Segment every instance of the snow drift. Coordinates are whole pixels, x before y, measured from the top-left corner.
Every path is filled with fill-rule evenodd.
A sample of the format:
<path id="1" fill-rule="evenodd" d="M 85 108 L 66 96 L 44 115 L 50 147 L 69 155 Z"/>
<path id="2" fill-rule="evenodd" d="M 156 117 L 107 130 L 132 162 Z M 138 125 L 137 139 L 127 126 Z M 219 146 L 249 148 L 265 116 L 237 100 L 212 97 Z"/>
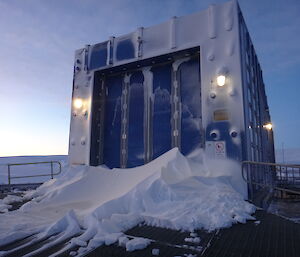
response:
<path id="1" fill-rule="evenodd" d="M 48 181 L 35 191 L 28 193 L 25 197 L 34 198 L 18 211 L 1 215 L 0 224 L 0 242 L 9 237 L 11 241 L 19 232 L 8 227 L 12 222 L 25 225 L 30 222 L 31 228 L 48 235 L 66 231 L 61 237 L 63 241 L 68 236 L 73 238 L 67 248 L 77 245 L 81 246 L 77 254 L 103 244 L 111 244 L 117 242 L 128 250 L 134 250 L 134 244 L 138 248 L 142 245 L 147 246 L 150 242 L 140 239 L 127 239 L 123 232 L 140 223 L 180 230 L 192 231 L 202 228 L 209 230 L 230 226 L 234 223 L 244 222 L 248 219 L 252 219 L 251 214 L 255 211 L 255 207 L 244 200 L 246 196 L 246 187 L 240 175 L 240 167 L 237 163 L 226 160 L 213 161 L 205 159 L 202 152 L 197 152 L 188 157 L 184 156 L 175 148 L 148 164 L 130 169 L 115 169 L 111 170 L 104 167 L 86 167 L 82 166 L 70 167 L 60 179 Z M 41 215 L 46 215 L 46 219 L 41 220 Z M 33 217 L 31 221 L 27 220 L 29 216 Z M 51 226 L 45 224 L 51 222 Z"/>

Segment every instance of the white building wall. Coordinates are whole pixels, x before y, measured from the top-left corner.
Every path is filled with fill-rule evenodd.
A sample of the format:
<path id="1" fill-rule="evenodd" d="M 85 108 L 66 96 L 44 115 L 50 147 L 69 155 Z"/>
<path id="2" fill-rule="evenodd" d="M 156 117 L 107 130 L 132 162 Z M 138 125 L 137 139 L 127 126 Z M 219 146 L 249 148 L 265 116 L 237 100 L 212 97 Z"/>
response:
<path id="1" fill-rule="evenodd" d="M 202 101 L 202 123 L 205 131 L 207 126 L 213 122 L 213 111 L 220 109 L 225 109 L 229 112 L 230 132 L 237 131 L 237 136 L 232 139 L 236 145 L 240 147 L 241 141 L 241 135 L 244 131 L 244 121 L 240 56 L 238 9 L 236 1 L 231 1 L 226 3 L 217 5 L 212 5 L 208 9 L 198 13 L 182 17 L 175 17 L 165 23 L 148 28 L 139 28 L 137 31 L 127 35 L 111 39 L 109 44 L 113 44 L 114 54 L 111 65 L 108 59 L 108 66 L 102 67 L 104 69 L 152 57 L 193 47 L 200 46 L 200 58 Z M 94 71 L 87 72 L 86 63 L 89 47 L 76 51 L 75 57 L 75 66 L 73 99 L 79 98 L 83 99 L 83 106 L 79 111 L 72 107 L 72 117 L 71 121 L 69 154 L 71 164 L 82 164 L 89 165 L 90 147 L 91 113 L 91 107 L 93 84 L 93 75 Z M 118 42 L 127 37 L 133 41 L 136 49 L 134 58 L 127 60 L 117 61 L 115 51 Z M 218 74 L 226 74 L 227 79 L 225 87 L 218 87 L 216 83 L 216 78 Z M 216 158 L 213 144 L 206 142 L 206 151 L 212 158 Z"/>

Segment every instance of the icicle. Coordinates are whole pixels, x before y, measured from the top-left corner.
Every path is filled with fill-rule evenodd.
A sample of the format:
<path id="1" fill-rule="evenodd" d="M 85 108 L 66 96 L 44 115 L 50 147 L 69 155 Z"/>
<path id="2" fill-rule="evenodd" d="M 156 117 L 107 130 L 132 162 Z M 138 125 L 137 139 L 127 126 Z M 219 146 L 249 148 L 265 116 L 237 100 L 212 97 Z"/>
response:
<path id="1" fill-rule="evenodd" d="M 144 89 L 145 87 L 144 96 L 144 124 L 145 129 L 144 133 L 145 135 L 145 143 L 146 147 L 145 150 L 145 154 L 146 158 L 145 159 L 146 163 L 150 162 L 152 158 L 152 154 L 151 135 L 150 127 L 152 117 L 151 116 L 152 111 L 151 108 L 151 101 L 153 104 L 153 74 L 151 70 L 151 67 L 146 67 L 141 71 L 143 72 L 144 80 Z"/>
<path id="2" fill-rule="evenodd" d="M 121 167 L 125 168 L 126 167 L 127 159 L 127 147 L 128 123 L 129 109 L 128 111 L 129 97 L 129 86 L 131 74 L 129 74 L 124 76 L 124 81 L 122 90 L 121 105 L 122 110 L 121 115 L 122 115 L 121 120 L 122 120 L 121 131 L 121 139 L 122 137 L 121 144 Z"/>

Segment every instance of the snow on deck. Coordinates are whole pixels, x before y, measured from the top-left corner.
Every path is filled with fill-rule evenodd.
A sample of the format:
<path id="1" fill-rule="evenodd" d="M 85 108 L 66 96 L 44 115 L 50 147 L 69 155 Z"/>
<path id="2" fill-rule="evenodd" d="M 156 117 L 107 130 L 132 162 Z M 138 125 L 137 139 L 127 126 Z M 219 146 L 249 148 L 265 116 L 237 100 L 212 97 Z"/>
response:
<path id="1" fill-rule="evenodd" d="M 66 247 L 81 246 L 76 254 L 82 253 L 104 244 L 109 245 L 119 241 L 127 230 L 141 223 L 148 225 L 166 228 L 193 232 L 194 230 L 202 228 L 210 231 L 240 222 L 244 223 L 248 219 L 253 219 L 251 215 L 255 210 L 254 206 L 244 200 L 245 196 L 245 189 L 240 172 L 240 166 L 233 162 L 220 160 L 214 165 L 209 165 L 201 152 L 196 153 L 188 158 L 184 157 L 176 148 L 145 165 L 130 169 L 115 169 L 111 170 L 104 167 L 95 167 L 79 166 L 69 167 L 62 176 L 47 182 L 37 189 L 26 194 L 25 199 L 33 198 L 30 202 L 26 203 L 20 210 L 0 215 L 0 246 L 18 239 L 23 238 L 37 232 L 37 240 L 43 240 L 52 235 L 61 233 L 54 241 L 44 245 L 43 250 L 67 239 L 74 237 Z M 147 242 L 139 240 L 132 243 L 130 239 L 124 246 L 129 250 L 133 250 L 137 247 L 147 246 Z M 33 254 L 37 254 L 42 250 L 37 250 Z M 206 167 L 214 167 L 213 171 Z"/>

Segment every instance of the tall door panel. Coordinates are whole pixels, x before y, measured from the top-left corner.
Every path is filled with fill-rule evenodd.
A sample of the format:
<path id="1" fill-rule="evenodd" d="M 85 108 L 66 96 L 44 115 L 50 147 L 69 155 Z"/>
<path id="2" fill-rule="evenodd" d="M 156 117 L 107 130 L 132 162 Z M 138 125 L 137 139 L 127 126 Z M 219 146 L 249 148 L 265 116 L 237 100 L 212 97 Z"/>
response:
<path id="1" fill-rule="evenodd" d="M 172 64 L 167 64 L 169 65 L 159 66 L 152 68 L 153 76 L 153 92 L 154 96 L 153 111 L 153 131 L 152 135 L 153 151 L 153 159 L 154 159 L 171 149 L 171 86 L 172 78 L 171 80 L 172 72 Z"/>
<path id="2" fill-rule="evenodd" d="M 178 74 L 180 83 L 181 105 L 181 152 L 185 155 L 190 153 L 197 148 L 201 146 L 201 95 L 200 75 L 199 58 L 194 58 L 189 61 L 182 63 L 179 69 L 179 73 Z"/>
<path id="3" fill-rule="evenodd" d="M 144 164 L 145 160 L 144 127 L 144 84 L 143 86 L 144 78 L 142 71 L 137 71 L 132 74 L 130 78 L 129 93 L 129 112 L 128 135 L 128 148 L 127 167 L 132 167 L 139 166 Z"/>
<path id="4" fill-rule="evenodd" d="M 121 143 L 120 145 L 121 127 L 121 100 L 122 90 L 123 76 L 116 76 L 107 78 L 106 83 L 105 115 L 104 136 L 103 159 L 104 164 L 111 168 L 120 167 L 120 149 Z"/>

